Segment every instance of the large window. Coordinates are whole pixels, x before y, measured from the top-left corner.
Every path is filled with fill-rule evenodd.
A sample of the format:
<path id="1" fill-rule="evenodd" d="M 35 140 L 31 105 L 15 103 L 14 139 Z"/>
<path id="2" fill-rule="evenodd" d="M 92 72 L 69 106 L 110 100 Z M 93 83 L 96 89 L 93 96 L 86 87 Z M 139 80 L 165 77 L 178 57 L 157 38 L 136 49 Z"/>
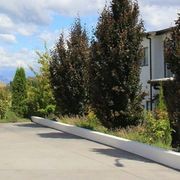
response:
<path id="1" fill-rule="evenodd" d="M 143 48 L 143 55 L 141 63 L 141 66 L 148 66 L 148 47 L 144 47 L 146 48 Z"/>

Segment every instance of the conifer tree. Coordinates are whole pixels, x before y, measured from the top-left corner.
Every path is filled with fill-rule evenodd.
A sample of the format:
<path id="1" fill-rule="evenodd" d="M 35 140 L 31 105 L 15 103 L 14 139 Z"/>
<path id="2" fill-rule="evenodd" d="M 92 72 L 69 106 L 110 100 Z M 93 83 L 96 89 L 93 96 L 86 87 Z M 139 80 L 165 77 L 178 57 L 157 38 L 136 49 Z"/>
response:
<path id="1" fill-rule="evenodd" d="M 167 101 L 169 114 L 172 121 L 173 121 L 172 125 L 175 130 L 175 137 L 173 137 L 173 142 L 175 145 L 180 147 L 180 14 L 178 14 L 178 19 L 177 19 L 175 24 L 176 24 L 174 28 L 172 28 L 172 33 L 171 33 L 169 38 L 165 40 L 165 59 L 168 64 L 170 69 L 174 75 L 175 77 L 175 81 L 173 82 L 167 82 L 169 83 L 165 85 L 165 92 L 167 96 Z"/>
<path id="2" fill-rule="evenodd" d="M 54 90 L 56 100 L 62 114 L 74 115 L 77 114 L 83 114 L 87 100 L 87 93 L 85 84 L 87 77 L 87 73 L 86 69 L 89 51 L 87 33 L 86 35 L 86 30 L 81 27 L 80 19 L 76 19 L 76 20 L 70 32 L 70 37 L 67 43 L 67 48 L 65 48 L 64 40 L 62 34 L 60 39 L 55 48 L 52 52 L 52 61 L 50 66 L 51 76 L 52 85 Z"/>
<path id="3" fill-rule="evenodd" d="M 105 8 L 100 17 L 98 23 L 95 33 L 95 37 L 92 41 L 92 46 L 89 78 L 90 96 L 92 106 L 104 125 L 109 128 L 124 127 L 128 125 L 136 125 L 141 118 L 142 112 L 142 108 L 141 104 L 142 96 L 139 80 L 140 74 L 140 62 L 142 49 L 141 46 L 144 28 L 142 23 L 139 19 L 139 10 L 137 2 L 133 2 L 128 0 L 113 0 L 109 8 L 105 7 Z"/>
<path id="4" fill-rule="evenodd" d="M 67 90 L 68 86 L 68 80 L 66 76 L 68 66 L 67 59 L 67 54 L 66 50 L 67 51 L 65 47 L 64 36 L 65 35 L 61 34 L 58 41 L 55 46 L 51 53 L 51 58 L 49 70 L 50 70 L 50 80 L 53 91 L 54 96 L 55 98 L 57 111 L 60 111 L 60 113 L 64 114 L 68 113 L 68 109 L 67 105 L 69 101 L 68 100 L 68 94 L 69 94 Z"/>
<path id="5" fill-rule="evenodd" d="M 19 68 L 17 68 L 12 84 L 12 109 L 18 116 L 23 117 L 26 115 L 27 111 L 26 101 L 27 95 L 26 78 L 25 72 L 23 68 L 21 67 Z"/>

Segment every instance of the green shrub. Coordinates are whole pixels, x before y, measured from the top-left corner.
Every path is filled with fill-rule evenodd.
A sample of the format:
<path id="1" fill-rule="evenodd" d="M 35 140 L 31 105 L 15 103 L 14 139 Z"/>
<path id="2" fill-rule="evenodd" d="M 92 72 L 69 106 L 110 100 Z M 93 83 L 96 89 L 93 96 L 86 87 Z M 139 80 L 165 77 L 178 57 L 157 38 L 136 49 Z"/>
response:
<path id="1" fill-rule="evenodd" d="M 104 127 L 97 118 L 94 113 L 90 111 L 87 116 L 80 116 L 71 117 L 65 116 L 60 118 L 60 122 L 61 122 L 73 125 L 84 128 L 100 132 L 112 135 L 119 137 L 124 138 L 131 140 L 137 141 L 143 143 L 145 143 L 159 147 L 167 149 L 172 149 L 170 145 L 161 141 L 156 140 L 156 137 L 152 136 L 154 137 L 154 141 L 151 140 L 151 134 L 146 131 L 148 127 L 147 127 L 145 123 L 142 125 L 134 126 L 130 126 L 125 128 L 115 129 L 117 130 L 111 129 L 111 130 Z"/>
<path id="2" fill-rule="evenodd" d="M 88 115 L 83 119 L 75 124 L 77 125 L 77 126 L 93 130 L 102 132 L 106 132 L 108 130 L 104 127 L 103 127 L 101 123 L 93 111 L 89 111 Z"/>
<path id="3" fill-rule="evenodd" d="M 19 118 L 17 116 L 15 113 L 9 110 L 6 112 L 5 119 L 5 121 L 8 122 L 17 122 Z"/>
<path id="4" fill-rule="evenodd" d="M 61 122 L 73 125 L 84 128 L 96 131 L 102 132 L 104 133 L 108 133 L 108 129 L 104 127 L 96 116 L 93 111 L 89 111 L 88 115 L 86 116 L 75 116 L 73 117 L 63 116 L 59 118 L 60 122 Z"/>
<path id="5" fill-rule="evenodd" d="M 144 135 L 147 139 L 148 140 L 147 143 L 154 144 L 158 143 L 161 144 L 161 143 L 166 145 L 169 146 L 171 145 L 172 140 L 171 133 L 172 131 L 170 125 L 170 121 L 168 115 L 167 109 L 164 100 L 162 85 L 161 84 L 159 96 L 159 101 L 156 108 L 155 108 L 154 112 L 147 112 L 145 118 L 146 119 L 145 124 L 145 130 Z"/>
<path id="6" fill-rule="evenodd" d="M 169 121 L 168 117 L 168 113 L 164 111 L 160 111 L 156 110 L 157 111 L 153 114 L 152 112 L 147 112 L 146 117 L 145 127 L 146 127 L 144 134 L 144 135 L 147 139 L 147 143 L 154 144 L 158 143 L 162 143 L 170 146 L 171 144 L 172 139 L 171 136 L 171 130 Z"/>
<path id="7" fill-rule="evenodd" d="M 3 119 L 4 118 L 7 111 L 10 105 L 10 94 L 6 87 L 4 86 L 5 87 L 0 87 L 0 119 Z"/>
<path id="8" fill-rule="evenodd" d="M 49 105 L 48 105 L 44 108 L 46 109 L 39 109 L 37 112 L 37 114 L 40 114 L 40 116 L 47 117 L 45 118 L 50 117 L 54 114 L 56 106 L 51 104 Z"/>

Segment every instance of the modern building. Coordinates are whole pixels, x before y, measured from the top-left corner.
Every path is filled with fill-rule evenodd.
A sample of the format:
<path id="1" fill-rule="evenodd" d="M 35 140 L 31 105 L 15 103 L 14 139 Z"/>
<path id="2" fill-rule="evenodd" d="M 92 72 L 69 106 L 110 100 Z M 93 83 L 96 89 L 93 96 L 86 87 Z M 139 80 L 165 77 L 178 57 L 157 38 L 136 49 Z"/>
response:
<path id="1" fill-rule="evenodd" d="M 169 69 L 168 70 L 168 65 L 169 64 L 165 63 L 164 56 L 164 40 L 169 36 L 171 31 L 172 31 L 172 28 L 167 28 L 169 29 L 165 29 L 146 33 L 142 43 L 143 47 L 144 55 L 142 61 L 142 65 L 140 78 L 142 85 L 142 90 L 147 94 L 143 102 L 144 108 L 148 110 L 152 110 L 154 106 L 156 101 L 155 101 L 157 93 L 158 93 L 158 89 L 150 83 L 148 82 L 154 81 L 173 80 L 173 75 Z"/>

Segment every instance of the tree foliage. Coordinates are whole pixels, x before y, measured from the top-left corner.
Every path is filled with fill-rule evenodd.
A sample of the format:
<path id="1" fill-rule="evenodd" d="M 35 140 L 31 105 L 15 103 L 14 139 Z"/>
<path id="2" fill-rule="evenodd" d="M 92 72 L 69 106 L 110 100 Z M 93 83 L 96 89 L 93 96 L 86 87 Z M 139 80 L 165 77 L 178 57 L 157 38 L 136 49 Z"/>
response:
<path id="1" fill-rule="evenodd" d="M 165 59 L 168 64 L 170 69 L 175 76 L 175 81 L 171 83 L 166 84 L 165 91 L 167 98 L 168 108 L 170 116 L 173 121 L 172 125 L 176 132 L 175 135 L 176 136 L 174 140 L 176 145 L 179 144 L 180 147 L 180 14 L 178 14 L 178 18 L 176 22 L 176 26 L 172 29 L 172 33 L 171 33 L 169 38 L 165 40 Z"/>
<path id="2" fill-rule="evenodd" d="M 142 22 L 139 22 L 139 10 L 137 2 L 132 3 L 130 0 L 113 0 L 111 4 L 110 8 L 105 8 L 100 17 L 98 23 L 95 33 L 95 37 L 92 41 L 92 46 L 89 78 L 90 82 L 89 88 L 90 90 L 90 97 L 92 105 L 96 113 L 106 127 L 120 127 L 130 125 L 135 125 L 141 119 L 142 111 L 141 101 L 142 97 L 139 78 L 140 74 L 140 61 L 142 49 L 141 48 L 141 44 L 143 36 L 143 26 Z"/>
<path id="3" fill-rule="evenodd" d="M 171 145 L 172 139 L 171 134 L 172 130 L 170 126 L 170 121 L 168 115 L 166 104 L 164 98 L 165 100 L 163 89 L 163 87 L 161 83 L 158 99 L 158 102 L 153 113 L 151 112 L 147 112 L 146 118 L 145 121 L 145 132 L 143 133 L 146 138 L 148 143 L 152 144 L 161 143 L 159 144 L 164 144 L 170 147 Z"/>
<path id="4" fill-rule="evenodd" d="M 35 76 L 36 77 L 30 78 L 28 78 L 28 99 L 27 97 L 28 113 L 30 115 L 36 115 L 45 117 L 55 112 L 55 102 L 51 87 L 50 80 L 49 64 L 51 60 L 51 58 L 46 47 L 46 52 L 42 53 L 38 52 L 36 52 L 38 56 L 38 62 L 40 66 L 39 72 L 36 72 L 31 66 L 30 69 L 34 72 Z"/>
<path id="5" fill-rule="evenodd" d="M 27 88 L 26 79 L 25 70 L 21 67 L 19 68 L 17 68 L 12 84 L 12 109 L 18 116 L 23 117 L 26 115 L 27 111 L 26 99 L 27 97 Z"/>
<path id="6" fill-rule="evenodd" d="M 0 84 L 0 119 L 6 118 L 5 117 L 5 115 L 7 111 L 10 106 L 11 98 L 10 93 L 6 85 L 5 85 L 1 83 Z"/>
<path id="7" fill-rule="evenodd" d="M 79 18 L 78 20 L 77 18 L 70 32 L 70 36 L 69 40 L 65 43 L 64 38 L 62 33 L 52 53 L 52 60 L 50 64 L 51 81 L 56 101 L 57 101 L 57 105 L 62 115 L 63 114 L 81 114 L 84 112 L 85 106 L 87 99 L 86 88 L 85 84 L 87 75 L 86 71 L 86 67 L 88 56 L 89 51 L 87 33 L 86 35 L 86 30 L 82 28 Z"/>

